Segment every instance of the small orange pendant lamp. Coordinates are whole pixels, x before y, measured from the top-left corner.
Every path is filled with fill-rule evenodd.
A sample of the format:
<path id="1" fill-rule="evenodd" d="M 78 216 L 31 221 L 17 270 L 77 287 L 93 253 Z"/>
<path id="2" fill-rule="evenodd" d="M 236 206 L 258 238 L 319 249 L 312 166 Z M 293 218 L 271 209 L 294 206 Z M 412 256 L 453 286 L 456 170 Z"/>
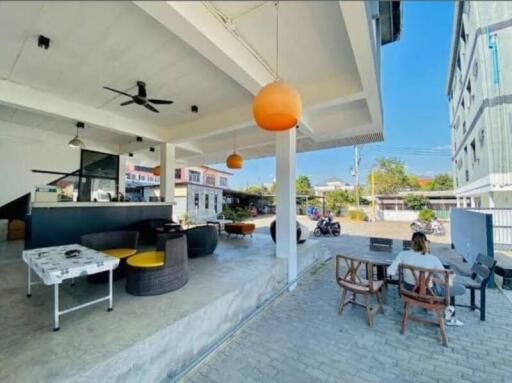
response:
<path id="1" fill-rule="evenodd" d="M 279 80 L 278 72 L 279 66 L 279 60 L 278 56 L 279 48 L 279 12 L 278 2 L 276 2 L 276 75 L 275 81 L 264 86 L 255 97 L 253 101 L 253 116 L 258 126 L 263 129 L 269 131 L 284 131 L 295 127 L 300 119 L 302 111 L 302 105 L 300 96 L 298 92 L 295 88 L 283 81 Z"/>
<path id="2" fill-rule="evenodd" d="M 153 174 L 156 176 L 160 176 L 161 172 L 161 169 L 159 164 L 158 166 L 154 167 L 153 170 Z"/>
<path id="3" fill-rule="evenodd" d="M 230 169 L 238 169 L 242 168 L 243 162 L 243 158 L 238 154 L 236 152 L 235 147 L 236 149 L 235 136 L 235 132 L 233 132 L 233 153 L 228 156 L 226 160 L 226 166 Z"/>

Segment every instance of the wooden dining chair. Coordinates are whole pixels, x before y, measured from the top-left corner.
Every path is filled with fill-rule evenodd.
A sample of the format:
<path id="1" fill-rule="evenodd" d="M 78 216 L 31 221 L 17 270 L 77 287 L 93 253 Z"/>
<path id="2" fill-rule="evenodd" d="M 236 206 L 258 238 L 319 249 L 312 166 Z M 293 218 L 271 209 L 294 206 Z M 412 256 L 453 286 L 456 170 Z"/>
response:
<path id="1" fill-rule="evenodd" d="M 356 258 L 343 255 L 336 255 L 336 281 L 343 291 L 340 299 L 338 312 L 341 316 L 346 305 L 351 304 L 366 308 L 367 313 L 368 325 L 372 328 L 374 316 L 379 312 L 384 313 L 384 309 L 381 296 L 383 280 L 373 280 L 373 266 L 371 262 L 364 261 Z M 375 294 L 379 306 L 371 305 L 370 297 Z M 357 302 L 357 295 L 362 295 L 365 303 Z M 358 273 L 360 270 L 362 274 L 366 271 L 367 279 L 362 278 Z M 352 294 L 351 298 L 346 299 L 347 293 Z M 342 270 L 343 263 L 346 267 L 346 270 Z"/>
<path id="2" fill-rule="evenodd" d="M 450 285 L 449 287 L 450 276 L 454 272 L 450 270 L 443 270 L 422 268 L 410 265 L 402 264 L 399 267 L 399 288 L 401 297 L 404 302 L 401 325 L 401 334 L 405 333 L 407 322 L 409 320 L 432 324 L 439 326 L 443 345 L 447 347 L 448 343 L 445 327 L 444 313 L 446 308 L 450 303 Z M 412 305 L 421 308 L 434 312 L 436 319 L 432 319 L 410 315 L 410 309 Z M 404 279 L 404 273 L 412 275 L 415 280 L 414 285 L 407 284 Z M 433 285 L 443 291 L 443 295 L 437 295 L 434 290 Z"/>

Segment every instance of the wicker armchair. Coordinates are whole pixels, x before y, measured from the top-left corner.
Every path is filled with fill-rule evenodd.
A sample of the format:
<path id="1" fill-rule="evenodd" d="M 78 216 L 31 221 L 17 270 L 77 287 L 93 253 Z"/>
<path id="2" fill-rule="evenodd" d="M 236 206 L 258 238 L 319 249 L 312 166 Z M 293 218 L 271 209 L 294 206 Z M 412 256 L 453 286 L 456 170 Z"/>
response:
<path id="1" fill-rule="evenodd" d="M 138 254 L 130 258 L 127 262 L 127 276 L 126 291 L 130 294 L 140 296 L 147 296 L 158 295 L 179 289 L 188 282 L 188 270 L 187 239 L 183 234 L 177 233 L 162 234 L 157 236 L 157 251 L 147 252 Z"/>
<path id="2" fill-rule="evenodd" d="M 126 259 L 136 253 L 138 243 L 139 233 L 135 231 L 112 231 L 110 232 L 106 232 L 87 234 L 80 237 L 80 243 L 84 246 L 95 250 L 104 252 L 106 254 L 120 259 L 119 265 L 114 271 L 114 279 L 117 280 L 126 277 Z M 87 276 L 90 282 L 101 283 L 108 281 L 108 273 L 106 272 Z"/>
<path id="3" fill-rule="evenodd" d="M 218 233 L 215 227 L 208 225 L 203 226 L 199 226 L 186 230 L 185 232 L 187 240 L 188 252 L 188 256 L 191 258 L 206 256 L 212 254 L 215 250 L 218 244 Z"/>

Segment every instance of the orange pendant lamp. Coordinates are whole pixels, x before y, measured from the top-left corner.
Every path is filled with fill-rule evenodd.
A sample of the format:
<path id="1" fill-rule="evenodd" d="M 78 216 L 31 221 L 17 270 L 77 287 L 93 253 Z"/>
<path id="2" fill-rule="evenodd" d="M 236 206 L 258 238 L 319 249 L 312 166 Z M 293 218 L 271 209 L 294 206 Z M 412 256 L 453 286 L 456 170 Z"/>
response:
<path id="1" fill-rule="evenodd" d="M 300 96 L 297 90 L 293 87 L 285 82 L 278 79 L 279 59 L 279 4 L 276 2 L 276 73 L 276 80 L 273 82 L 263 87 L 255 97 L 253 101 L 253 116 L 258 126 L 263 129 L 269 131 L 284 131 L 295 127 L 298 123 L 300 119 L 302 111 L 302 105 Z"/>
<path id="2" fill-rule="evenodd" d="M 161 172 L 160 165 L 159 165 L 153 168 L 153 174 L 156 176 L 160 176 Z"/>
<path id="3" fill-rule="evenodd" d="M 226 160 L 226 166 L 230 169 L 238 169 L 242 168 L 243 163 L 243 159 L 240 155 L 236 153 L 235 147 L 236 147 L 235 137 L 235 133 L 233 133 L 233 153 L 228 156 Z"/>

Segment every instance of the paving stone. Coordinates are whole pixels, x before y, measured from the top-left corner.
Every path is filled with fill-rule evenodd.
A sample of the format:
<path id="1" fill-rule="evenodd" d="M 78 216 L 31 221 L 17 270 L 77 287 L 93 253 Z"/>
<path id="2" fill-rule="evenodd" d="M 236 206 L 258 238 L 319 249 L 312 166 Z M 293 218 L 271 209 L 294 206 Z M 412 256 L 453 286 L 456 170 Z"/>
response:
<path id="1" fill-rule="evenodd" d="M 442 347 L 438 328 L 410 321 L 405 336 L 399 333 L 402 304 L 395 286 L 390 286 L 386 292 L 385 314 L 376 316 L 373 328 L 368 328 L 364 309 L 347 307 L 342 317 L 336 313 L 340 292 L 334 278 L 334 259 L 327 263 L 306 276 L 294 291 L 283 295 L 246 325 L 227 345 L 216 351 L 214 355 L 190 373 L 184 380 L 195 383 L 228 382 L 337 382 L 406 383 L 414 381 L 419 383 L 488 382 L 511 382 L 512 336 L 509 325 L 512 318 L 512 303 L 498 290 L 488 290 L 488 310 L 487 321 L 481 323 L 478 311 L 457 308 L 457 316 L 466 324 L 460 328 L 448 328 L 449 348 Z M 368 238 L 343 236 L 339 238 L 324 240 L 333 253 L 355 253 L 368 245 Z M 436 245 L 439 251 L 449 252 L 448 246 Z M 469 303 L 469 293 L 459 302 Z"/>

